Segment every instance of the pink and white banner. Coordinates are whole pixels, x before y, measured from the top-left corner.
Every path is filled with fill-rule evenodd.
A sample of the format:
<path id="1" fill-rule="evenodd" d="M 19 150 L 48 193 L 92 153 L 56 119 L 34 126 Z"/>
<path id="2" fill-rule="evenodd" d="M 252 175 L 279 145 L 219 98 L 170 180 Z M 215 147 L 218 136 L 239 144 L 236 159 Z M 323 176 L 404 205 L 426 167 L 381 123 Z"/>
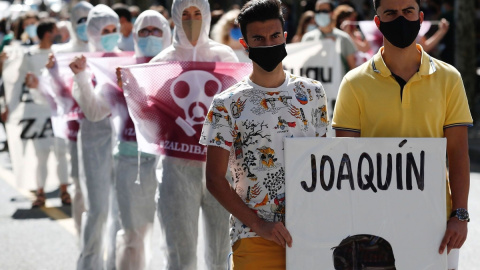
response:
<path id="1" fill-rule="evenodd" d="M 54 133 L 56 137 L 65 138 L 76 141 L 79 125 L 78 121 L 84 118 L 83 112 L 75 100 L 72 95 L 73 79 L 74 75 L 69 66 L 75 56 L 84 55 L 87 59 L 87 70 L 92 71 L 95 76 L 92 77 L 92 83 L 96 86 L 99 79 L 103 82 L 109 81 L 112 74 L 115 75 L 115 67 L 119 66 L 125 61 L 130 64 L 137 63 L 132 52 L 112 53 L 96 52 L 94 53 L 60 53 L 55 55 L 56 61 L 55 66 L 43 73 L 39 80 L 39 90 L 46 96 L 48 101 L 54 101 L 49 103 L 52 111 L 52 115 L 56 115 L 59 119 L 54 127 Z M 91 61 L 104 61 L 110 64 L 109 68 L 103 68 L 99 71 L 93 71 L 91 67 Z M 92 60 L 94 59 L 104 59 L 102 60 Z M 121 64 L 111 64 L 117 62 Z M 126 60 L 118 60 L 120 59 L 128 59 Z"/>
<path id="2" fill-rule="evenodd" d="M 214 95 L 219 93 L 233 85 L 251 73 L 252 65 L 248 63 L 187 62 L 165 62 L 123 67 L 121 71 L 124 91 L 129 111 L 135 125 L 140 151 L 158 155 L 164 155 L 194 160 L 204 161 L 206 157 L 206 148 L 198 143 L 205 118 Z"/>
<path id="3" fill-rule="evenodd" d="M 110 106 L 112 114 L 111 116 L 114 124 L 115 132 L 119 141 L 136 141 L 136 137 L 135 128 L 132 120 L 129 115 L 127 105 L 123 91 L 118 85 L 117 82 L 116 67 L 123 66 L 147 63 L 151 58 L 144 58 L 146 57 L 137 58 L 130 56 L 124 56 L 120 57 L 115 57 L 101 58 L 95 57 L 87 59 L 87 62 L 96 79 L 96 87 L 107 100 Z"/>

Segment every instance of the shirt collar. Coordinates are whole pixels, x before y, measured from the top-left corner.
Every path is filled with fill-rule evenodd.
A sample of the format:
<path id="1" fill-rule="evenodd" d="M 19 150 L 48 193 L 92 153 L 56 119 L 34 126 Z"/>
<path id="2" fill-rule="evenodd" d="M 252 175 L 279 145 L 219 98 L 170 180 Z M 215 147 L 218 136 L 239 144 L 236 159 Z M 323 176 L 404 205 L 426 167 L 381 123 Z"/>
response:
<path id="1" fill-rule="evenodd" d="M 423 76 L 430 75 L 436 72 L 436 67 L 433 61 L 431 56 L 426 53 L 423 49 L 421 45 L 417 44 L 417 49 L 420 50 L 422 54 L 420 67 L 418 73 Z M 382 76 L 387 77 L 391 75 L 391 71 L 388 68 L 383 60 L 382 53 L 385 47 L 381 47 L 377 53 L 375 54 L 371 60 L 371 66 L 374 72 L 381 74 Z"/>

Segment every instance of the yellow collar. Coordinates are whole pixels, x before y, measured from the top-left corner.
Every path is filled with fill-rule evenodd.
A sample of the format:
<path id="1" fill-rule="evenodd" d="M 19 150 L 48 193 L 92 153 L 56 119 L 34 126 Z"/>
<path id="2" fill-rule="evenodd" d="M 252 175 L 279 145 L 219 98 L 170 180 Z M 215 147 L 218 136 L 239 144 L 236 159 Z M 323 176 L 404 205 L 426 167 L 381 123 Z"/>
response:
<path id="1" fill-rule="evenodd" d="M 420 67 L 418 73 L 423 76 L 432 74 L 436 72 L 436 68 L 431 56 L 428 55 L 423 49 L 421 45 L 417 44 L 417 49 L 421 51 L 422 54 Z M 371 66 L 374 72 L 381 74 L 382 76 L 387 77 L 391 75 L 391 72 L 386 65 L 383 59 L 382 54 L 384 47 L 381 47 L 377 53 L 372 58 L 371 62 Z"/>

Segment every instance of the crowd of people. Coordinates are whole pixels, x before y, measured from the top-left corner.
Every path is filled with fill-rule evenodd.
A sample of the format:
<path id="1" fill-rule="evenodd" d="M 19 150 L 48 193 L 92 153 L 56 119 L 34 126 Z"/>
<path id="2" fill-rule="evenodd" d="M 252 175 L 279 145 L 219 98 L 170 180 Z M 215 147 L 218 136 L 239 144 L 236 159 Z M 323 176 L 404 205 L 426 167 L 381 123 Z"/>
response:
<path id="1" fill-rule="evenodd" d="M 447 16 L 452 9 L 452 1 L 444 1 L 445 12 L 421 4 L 419 0 L 383 0 L 369 1 L 372 12 L 358 11 L 356 6 L 346 1 L 319 0 L 301 15 L 295 33 L 284 32 L 288 18 L 282 11 L 286 8 L 278 0 L 252 0 L 243 7 L 235 7 L 221 14 L 213 13 L 207 0 L 174 0 L 170 10 L 158 5 L 142 12 L 138 7 L 116 4 L 111 7 L 101 4 L 94 6 L 83 0 L 72 6 L 67 21 L 60 13 L 27 11 L 3 19 L 0 24 L 2 42 L 0 68 L 19 51 L 6 48 L 20 48 L 21 59 L 17 74 L 18 78 L 11 93 L 5 93 L 1 114 L 2 123 L 22 116 L 29 104 L 40 114 L 51 114 L 46 99 L 38 90 L 42 73 L 55 68 L 57 55 L 68 53 L 76 53 L 69 66 L 73 76 L 72 95 L 84 115 L 83 119 L 69 121 L 68 126 L 78 129 L 78 136 L 70 140 L 52 137 L 32 140 L 38 165 L 36 169 L 36 197 L 31 207 L 44 207 L 46 199 L 47 160 L 50 153 L 55 153 L 62 205 L 72 205 L 72 214 L 79 236 L 80 248 L 77 269 L 147 269 L 149 261 L 150 239 L 156 213 L 160 222 L 165 250 L 166 269 L 196 269 L 199 209 L 205 222 L 205 259 L 208 269 L 225 269 L 231 250 L 235 269 L 285 269 L 285 247 L 295 244 L 285 226 L 285 210 L 280 208 L 278 202 L 286 200 L 284 186 L 273 191 L 262 188 L 248 178 L 243 165 L 245 155 L 231 155 L 231 143 L 243 130 L 241 125 L 215 125 L 206 118 L 199 144 L 207 146 L 206 162 L 164 155 L 160 156 L 139 152 L 137 142 L 116 140 L 112 135 L 111 106 L 96 85 L 95 75 L 87 69 L 87 59 L 82 53 L 105 52 L 134 52 L 134 58 L 149 57 L 151 63 L 177 61 L 208 62 L 252 62 L 253 70 L 250 76 L 222 94 L 215 96 L 210 111 L 227 119 L 237 118 L 237 123 L 269 121 L 273 116 L 268 110 L 261 114 L 234 115 L 223 105 L 244 99 L 243 111 L 247 112 L 256 106 L 253 95 L 258 90 L 295 95 L 295 87 L 319 89 L 307 105 L 292 101 L 296 107 L 311 111 L 326 112 L 327 98 L 320 82 L 291 74 L 283 70 L 282 61 L 287 55 L 286 44 L 333 40 L 346 74 L 340 88 L 333 119 L 319 112 L 305 130 L 301 124 L 291 126 L 288 137 L 325 137 L 331 121 L 338 137 L 446 137 L 450 168 L 451 201 L 448 210 L 452 215 L 439 251 L 459 249 L 466 238 L 466 218 L 468 191 L 468 148 L 466 128 L 472 123 L 460 76 L 452 66 L 434 59 L 429 53 L 453 64 L 450 30 L 453 18 Z M 286 135 L 267 128 L 257 141 L 242 145 L 243 152 L 267 147 L 276 154 L 278 166 L 260 169 L 260 164 L 251 167 L 259 179 L 284 170 L 282 140 Z M 455 104 L 421 106 L 428 96 L 412 97 L 412 112 L 404 113 L 404 89 L 416 94 L 410 87 L 447 89 L 438 93 L 434 100 L 455 99 Z M 381 44 L 369 39 L 359 23 L 367 18 L 380 34 Z M 417 37 L 422 21 L 441 19 L 437 27 L 424 36 Z M 274 116 L 290 122 L 300 121 L 286 107 L 274 111 Z M 246 191 L 258 188 L 261 195 L 250 198 Z M 397 89 L 386 96 L 377 94 L 378 89 Z M 263 204 L 262 217 L 253 208 L 257 204 Z M 69 179 L 73 179 L 73 197 L 68 191 Z M 227 137 L 218 144 L 217 136 Z M 417 119 L 417 115 L 429 115 L 424 119 Z M 413 87 L 414 81 L 422 81 Z"/>

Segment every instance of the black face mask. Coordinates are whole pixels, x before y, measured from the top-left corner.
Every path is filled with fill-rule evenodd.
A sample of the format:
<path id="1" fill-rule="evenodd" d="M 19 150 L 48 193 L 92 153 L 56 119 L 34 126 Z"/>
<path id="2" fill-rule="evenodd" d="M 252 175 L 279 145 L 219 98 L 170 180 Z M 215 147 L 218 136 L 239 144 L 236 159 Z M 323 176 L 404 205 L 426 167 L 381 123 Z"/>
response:
<path id="1" fill-rule="evenodd" d="M 380 22 L 380 26 L 379 28 L 382 33 L 389 42 L 396 47 L 401 48 L 405 48 L 412 44 L 415 40 L 418 35 L 421 26 L 420 19 L 416 21 L 411 21 L 407 20 L 404 16 L 400 16 L 394 20 L 390 22 Z"/>
<path id="2" fill-rule="evenodd" d="M 258 47 L 249 47 L 249 57 L 252 61 L 256 63 L 263 69 L 268 72 L 273 71 L 278 65 L 287 55 L 285 47 L 285 43 L 272 46 Z"/>

